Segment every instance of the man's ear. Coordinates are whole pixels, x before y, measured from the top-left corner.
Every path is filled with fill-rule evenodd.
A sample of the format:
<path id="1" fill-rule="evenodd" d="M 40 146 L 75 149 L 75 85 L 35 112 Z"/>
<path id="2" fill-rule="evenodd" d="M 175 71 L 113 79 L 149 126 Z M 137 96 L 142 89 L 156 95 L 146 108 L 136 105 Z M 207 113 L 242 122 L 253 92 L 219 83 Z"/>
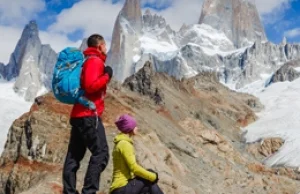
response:
<path id="1" fill-rule="evenodd" d="M 98 50 L 102 52 L 102 48 L 100 43 L 97 48 Z"/>

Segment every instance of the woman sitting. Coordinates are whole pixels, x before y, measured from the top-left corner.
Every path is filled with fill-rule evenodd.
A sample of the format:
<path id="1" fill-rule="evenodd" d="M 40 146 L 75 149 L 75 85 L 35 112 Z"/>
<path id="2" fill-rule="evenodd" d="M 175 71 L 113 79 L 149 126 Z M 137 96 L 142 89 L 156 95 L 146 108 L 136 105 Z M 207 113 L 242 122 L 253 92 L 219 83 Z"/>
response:
<path id="1" fill-rule="evenodd" d="M 158 174 L 152 170 L 147 170 L 137 164 L 133 144 L 132 136 L 136 135 L 138 130 L 136 126 L 136 122 L 134 118 L 128 115 L 122 115 L 115 123 L 117 127 L 121 132 L 114 139 L 115 144 L 112 155 L 113 157 L 113 178 L 112 183 L 110 189 L 110 194 L 140 194 L 144 193 L 157 194 L 163 194 L 163 193 L 157 184 L 158 178 Z"/>

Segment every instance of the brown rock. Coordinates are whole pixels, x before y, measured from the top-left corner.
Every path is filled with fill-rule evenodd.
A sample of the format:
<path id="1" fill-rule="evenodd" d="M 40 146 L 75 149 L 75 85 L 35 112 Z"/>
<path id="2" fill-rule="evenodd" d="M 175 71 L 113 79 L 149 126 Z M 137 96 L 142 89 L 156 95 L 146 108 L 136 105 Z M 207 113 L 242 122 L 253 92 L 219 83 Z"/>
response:
<path id="1" fill-rule="evenodd" d="M 278 151 L 283 144 L 285 142 L 280 138 L 271 138 L 263 140 L 263 142 L 260 147 L 258 151 L 263 155 L 263 156 L 268 157 L 272 155 Z"/>

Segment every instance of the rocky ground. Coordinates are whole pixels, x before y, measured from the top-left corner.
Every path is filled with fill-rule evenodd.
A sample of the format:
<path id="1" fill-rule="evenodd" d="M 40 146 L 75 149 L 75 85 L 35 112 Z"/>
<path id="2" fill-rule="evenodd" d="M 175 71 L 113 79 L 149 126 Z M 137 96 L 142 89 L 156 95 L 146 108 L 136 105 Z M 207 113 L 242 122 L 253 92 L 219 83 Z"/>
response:
<path id="1" fill-rule="evenodd" d="M 153 72 L 150 63 L 146 63 L 143 69 L 126 80 L 122 86 L 115 81 L 110 84 L 106 101 L 106 109 L 103 118 L 110 150 L 114 147 L 112 141 L 117 132 L 113 122 L 119 114 L 126 113 L 134 115 L 137 119 L 141 134 L 135 137 L 135 144 L 138 161 L 147 168 L 152 168 L 159 172 L 160 179 L 159 184 L 166 194 L 251 193 L 279 193 L 294 194 L 300 191 L 300 184 L 297 171 L 280 167 L 272 169 L 265 166 L 260 161 L 277 151 L 284 142 L 279 139 L 270 139 L 247 146 L 242 141 L 240 127 L 245 126 L 257 119 L 255 112 L 264 108 L 255 97 L 234 92 L 221 85 L 214 74 L 201 74 L 193 78 L 179 81 L 166 75 Z M 68 123 L 68 118 L 71 107 L 57 102 L 51 93 L 36 99 L 29 112 L 25 114 L 15 121 L 10 128 L 5 148 L 0 160 L 0 194 L 15 194 L 19 193 L 28 194 L 36 193 L 49 194 L 60 194 L 62 189 L 61 171 L 69 139 L 70 127 Z M 111 181 L 112 165 L 111 160 L 101 179 L 101 193 L 107 193 Z M 82 184 L 85 170 L 88 163 L 89 153 L 87 153 L 78 172 L 78 190 Z"/>

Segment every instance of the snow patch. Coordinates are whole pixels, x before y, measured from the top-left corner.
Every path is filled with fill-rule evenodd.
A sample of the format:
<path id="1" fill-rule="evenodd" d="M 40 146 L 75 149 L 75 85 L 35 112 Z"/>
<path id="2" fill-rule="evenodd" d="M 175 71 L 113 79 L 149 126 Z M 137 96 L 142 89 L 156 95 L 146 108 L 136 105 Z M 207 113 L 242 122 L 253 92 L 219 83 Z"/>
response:
<path id="1" fill-rule="evenodd" d="M 9 82 L 1 81 L 0 84 L 0 107 L 1 105 L 0 114 L 1 121 L 0 124 L 0 153 L 2 153 L 7 137 L 8 131 L 12 124 L 14 120 L 18 118 L 23 114 L 29 110 L 32 104 L 31 102 L 27 102 L 21 97 L 13 91 L 14 82 Z"/>
<path id="2" fill-rule="evenodd" d="M 146 36 L 143 36 L 139 39 L 141 44 L 141 49 L 144 54 L 146 54 L 150 53 L 157 57 L 159 59 L 164 61 L 165 60 L 169 60 L 173 58 L 177 55 L 178 51 L 178 47 L 175 45 L 170 43 Z"/>
<path id="3" fill-rule="evenodd" d="M 139 55 L 135 55 L 133 58 L 133 62 L 135 63 L 139 61 L 141 58 L 141 56 Z"/>
<path id="4" fill-rule="evenodd" d="M 41 96 L 49 92 L 45 86 L 43 85 L 39 91 L 38 90 L 37 96 Z"/>
<path id="5" fill-rule="evenodd" d="M 265 82 L 260 82 L 261 84 L 251 84 L 253 86 L 248 88 L 249 91 L 257 96 L 265 107 L 265 108 L 260 114 L 258 112 L 259 120 L 243 129 L 245 139 L 247 143 L 251 143 L 259 141 L 266 138 L 272 138 L 277 137 L 282 138 L 285 142 L 278 152 L 266 159 L 265 163 L 270 166 L 279 166 L 300 167 L 300 118 L 300 78 L 292 82 L 280 82 L 273 84 L 266 88 L 262 89 L 262 85 Z M 257 90 L 250 91 L 256 87 Z"/>
<path id="6" fill-rule="evenodd" d="M 293 68 L 298 72 L 300 72 L 300 67 L 295 67 L 297 68 Z"/>

